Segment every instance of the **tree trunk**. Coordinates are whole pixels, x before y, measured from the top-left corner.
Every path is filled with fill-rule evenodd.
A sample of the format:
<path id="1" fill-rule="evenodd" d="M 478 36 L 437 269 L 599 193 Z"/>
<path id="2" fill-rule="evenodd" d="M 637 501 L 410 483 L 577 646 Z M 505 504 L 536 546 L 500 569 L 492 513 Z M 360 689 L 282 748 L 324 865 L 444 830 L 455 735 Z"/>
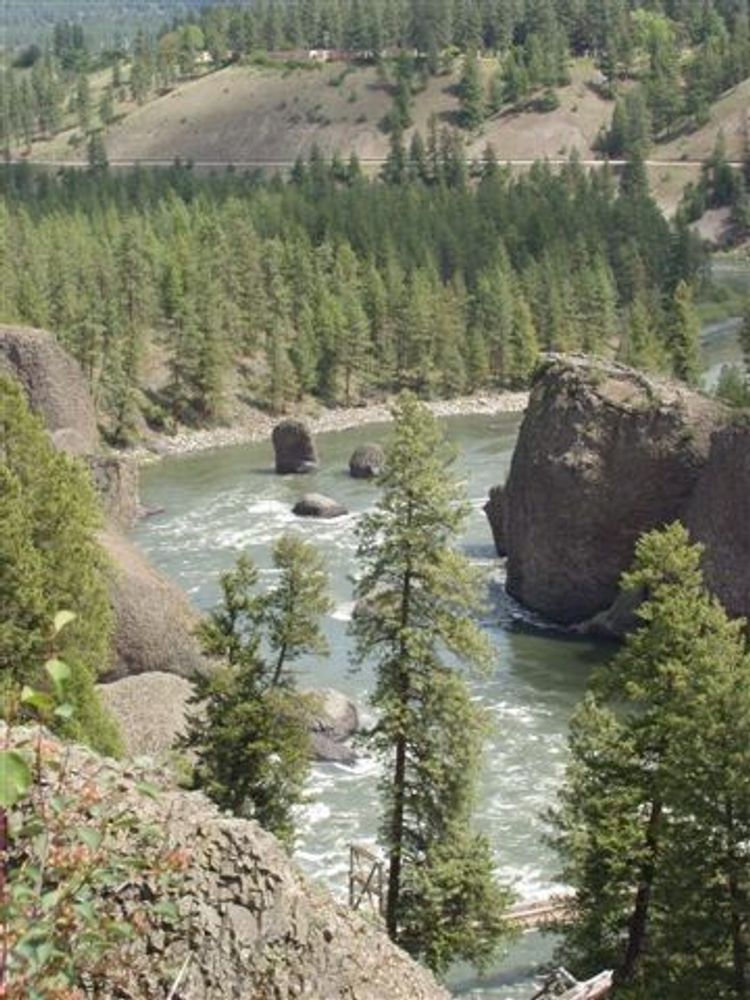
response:
<path id="1" fill-rule="evenodd" d="M 395 941 L 397 935 L 402 859 L 405 778 L 406 768 L 406 739 L 402 734 L 397 741 L 393 783 L 394 787 L 391 826 L 387 905 L 386 910 L 386 927 L 389 937 Z"/>
<path id="2" fill-rule="evenodd" d="M 730 902 L 730 920 L 732 947 L 732 978 L 735 996 L 739 1000 L 748 1000 L 747 940 L 743 922 L 743 914 L 747 914 L 747 906 L 741 882 L 742 863 L 738 861 L 735 852 L 736 839 L 735 834 L 734 812 L 731 802 L 726 806 L 726 816 L 729 844 L 728 865 L 729 869 L 728 882 L 728 890 Z"/>
<path id="3" fill-rule="evenodd" d="M 645 946 L 653 883 L 656 872 L 656 857 L 658 849 L 658 838 L 663 808 L 662 802 L 658 799 L 652 802 L 646 833 L 646 842 L 648 857 L 642 867 L 632 915 L 630 920 L 627 946 L 623 962 L 615 977 L 616 983 L 628 983 L 634 979 Z"/>
<path id="4" fill-rule="evenodd" d="M 397 940 L 402 860 L 406 766 L 406 735 L 402 731 L 397 738 L 393 779 L 393 802 L 391 824 L 388 883 L 388 892 L 386 910 L 386 927 L 389 937 L 393 940 Z M 408 625 L 410 616 L 412 574 L 410 562 L 407 557 L 407 564 L 402 587 L 401 612 L 401 625 L 402 629 Z M 399 690 L 402 706 L 408 698 L 408 676 L 405 669 L 406 649 L 402 635 L 399 652 Z M 407 517 L 411 523 L 411 509 Z"/>

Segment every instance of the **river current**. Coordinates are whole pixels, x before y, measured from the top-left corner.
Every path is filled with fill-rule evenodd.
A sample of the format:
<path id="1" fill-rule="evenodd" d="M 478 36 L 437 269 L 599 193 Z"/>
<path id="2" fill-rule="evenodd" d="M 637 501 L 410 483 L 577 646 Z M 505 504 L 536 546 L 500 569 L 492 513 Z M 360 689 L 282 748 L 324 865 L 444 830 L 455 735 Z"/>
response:
<path id="1" fill-rule="evenodd" d="M 358 518 L 374 504 L 378 492 L 372 483 L 352 480 L 347 474 L 348 457 L 358 444 L 387 438 L 388 425 L 375 425 L 319 436 L 321 470 L 309 477 L 275 476 L 270 441 L 169 459 L 143 470 L 141 489 L 143 503 L 164 508 L 164 513 L 139 524 L 132 535 L 156 566 L 177 582 L 200 608 L 208 611 L 219 599 L 218 576 L 246 552 L 261 569 L 261 582 L 273 580 L 269 551 L 282 531 L 294 529 L 319 547 L 328 563 L 335 609 L 324 624 L 332 651 L 329 659 L 301 661 L 297 672 L 300 686 L 336 688 L 353 697 L 366 719 L 373 673 L 366 667 L 352 671 L 348 630 L 353 605 L 351 576 L 356 570 L 354 529 Z M 543 811 L 552 804 L 564 771 L 568 723 L 593 667 L 611 653 L 611 646 L 566 637 L 536 621 L 505 594 L 502 564 L 495 554 L 483 507 L 490 487 L 505 480 L 520 422 L 518 415 L 452 417 L 442 422 L 457 451 L 455 475 L 464 482 L 472 511 L 460 543 L 464 551 L 486 573 L 488 608 L 482 622 L 497 653 L 491 676 L 471 681 L 475 695 L 488 709 L 492 720 L 476 820 L 493 844 L 500 876 L 525 900 L 543 896 L 558 886 L 556 858 L 544 841 Z M 302 811 L 296 860 L 311 877 L 326 884 L 340 898 L 346 897 L 349 844 L 374 844 L 378 825 L 377 765 L 363 753 L 356 765 L 315 764 L 309 788 L 310 802 Z M 481 980 L 466 969 L 454 969 L 448 983 L 455 994 L 488 1000 L 524 1000 L 533 993 L 534 971 L 552 956 L 553 940 L 533 933 L 516 943 L 494 971 Z M 349 508 L 349 516 L 329 522 L 299 520 L 291 514 L 292 505 L 303 493 L 315 491 L 331 496 Z M 704 366 L 709 372 L 737 357 L 736 323 L 704 331 Z"/>

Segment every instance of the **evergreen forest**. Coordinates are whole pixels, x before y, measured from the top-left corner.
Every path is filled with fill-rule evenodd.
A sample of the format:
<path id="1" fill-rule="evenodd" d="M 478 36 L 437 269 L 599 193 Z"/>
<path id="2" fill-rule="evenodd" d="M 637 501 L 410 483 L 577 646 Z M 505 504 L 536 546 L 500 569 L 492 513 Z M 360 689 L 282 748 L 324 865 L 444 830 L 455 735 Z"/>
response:
<path id="1" fill-rule="evenodd" d="M 427 399 L 501 386 L 524 387 L 540 350 L 617 354 L 629 364 L 672 372 L 689 381 L 697 376 L 697 324 L 691 297 L 705 260 L 699 242 L 684 223 L 668 224 L 651 198 L 638 160 L 628 166 L 620 184 L 609 168 L 588 173 L 573 160 L 559 173 L 540 163 L 524 176 L 514 176 L 488 156 L 471 179 L 454 133 L 445 132 L 391 156 L 382 181 L 363 178 L 357 160 L 299 163 L 288 180 L 226 174 L 204 179 L 185 166 L 159 172 L 70 171 L 54 176 L 18 166 L 2 174 L 2 320 L 52 329 L 85 368 L 112 442 L 128 443 L 145 420 L 158 429 L 220 422 L 233 394 L 278 413 L 309 395 L 328 405 L 351 404 L 407 388 Z"/>

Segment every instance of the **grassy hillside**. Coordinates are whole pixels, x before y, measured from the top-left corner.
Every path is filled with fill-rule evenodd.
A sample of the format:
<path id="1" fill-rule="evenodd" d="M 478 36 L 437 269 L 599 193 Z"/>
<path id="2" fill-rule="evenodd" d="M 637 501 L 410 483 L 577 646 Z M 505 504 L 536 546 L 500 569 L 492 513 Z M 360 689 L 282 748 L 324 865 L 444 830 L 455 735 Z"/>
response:
<path id="1" fill-rule="evenodd" d="M 107 130 L 106 147 L 110 161 L 181 159 L 217 163 L 292 162 L 299 156 L 307 157 L 316 143 L 326 155 L 355 153 L 364 161 L 382 161 L 388 154 L 389 138 L 381 125 L 392 106 L 392 88 L 373 66 L 331 65 L 290 70 L 280 67 L 232 66 L 185 83 L 139 107 L 130 101 L 118 106 L 119 120 Z M 466 133 L 468 156 L 479 157 L 490 142 L 501 160 L 527 160 L 564 157 L 576 149 L 584 158 L 596 156 L 594 145 L 598 132 L 611 121 L 614 103 L 602 98 L 597 85 L 601 77 L 591 61 L 583 59 L 573 63 L 570 84 L 558 90 L 559 107 L 552 112 L 505 110 L 487 119 L 478 133 Z M 650 173 L 655 195 L 668 211 L 674 208 L 686 183 L 696 178 L 700 168 L 665 164 L 704 159 L 711 153 L 718 132 L 723 129 L 730 159 L 741 158 L 747 109 L 750 104 L 750 79 L 724 95 L 712 108 L 711 119 L 705 127 L 652 148 Z M 456 124 L 458 69 L 453 74 L 433 77 L 414 100 L 413 127 L 425 134 L 431 115 L 435 114 L 442 126 Z M 72 127 L 51 140 L 34 144 L 30 159 L 84 160 L 85 145 L 76 145 L 76 130 Z M 95 95 L 103 82 L 92 80 Z"/>
<path id="2" fill-rule="evenodd" d="M 198 161 L 245 162 L 272 160 L 286 162 L 309 154 L 315 143 L 327 154 L 356 152 L 362 160 L 386 158 L 390 141 L 381 124 L 392 106 L 392 90 L 373 67 L 350 67 L 334 64 L 319 68 L 289 70 L 248 66 L 233 66 L 183 84 L 139 108 L 131 104 L 119 108 L 124 118 L 110 129 L 105 142 L 110 160 L 154 159 L 171 161 L 175 156 Z M 559 90 L 560 106 L 555 112 L 503 112 L 487 120 L 480 132 L 469 137 L 468 154 L 479 156 L 490 141 L 502 159 L 529 159 L 564 156 L 573 149 L 590 156 L 595 135 L 611 116 L 612 104 L 598 96 L 593 85 L 598 73 L 587 60 L 575 64 L 570 85 Z M 459 103 L 456 93 L 458 73 L 430 78 L 426 89 L 415 96 L 412 126 L 425 134 L 430 116 L 435 113 L 442 125 L 455 125 Z M 75 130 L 70 130 L 51 141 L 35 144 L 31 159 L 85 157 L 70 144 Z"/>

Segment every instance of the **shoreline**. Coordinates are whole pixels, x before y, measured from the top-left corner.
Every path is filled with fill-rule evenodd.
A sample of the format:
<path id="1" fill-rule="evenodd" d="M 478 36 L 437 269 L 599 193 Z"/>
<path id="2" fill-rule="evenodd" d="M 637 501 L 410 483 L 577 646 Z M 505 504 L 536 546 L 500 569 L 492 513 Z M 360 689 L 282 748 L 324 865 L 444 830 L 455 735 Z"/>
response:
<path id="1" fill-rule="evenodd" d="M 248 444 L 269 439 L 274 428 L 285 416 L 272 416 L 261 411 L 246 411 L 241 419 L 229 426 L 200 430 L 183 430 L 174 435 L 156 435 L 149 442 L 123 452 L 142 465 L 153 463 L 165 458 L 179 457 L 237 445 Z M 481 393 L 452 399 L 429 401 L 426 405 L 436 417 L 450 417 L 468 415 L 492 415 L 522 413 L 528 405 L 529 392 Z M 383 402 L 356 407 L 324 409 L 313 415 L 302 412 L 291 412 L 286 418 L 298 418 L 306 422 L 314 435 L 347 430 L 391 421 L 389 402 Z"/>

